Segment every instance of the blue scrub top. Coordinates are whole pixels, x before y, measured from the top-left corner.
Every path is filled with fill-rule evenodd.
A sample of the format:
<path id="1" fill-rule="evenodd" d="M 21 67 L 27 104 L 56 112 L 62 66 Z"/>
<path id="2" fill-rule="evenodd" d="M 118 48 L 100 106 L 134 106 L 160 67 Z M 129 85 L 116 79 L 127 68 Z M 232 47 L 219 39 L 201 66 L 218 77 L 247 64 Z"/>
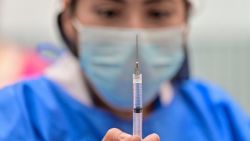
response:
<path id="1" fill-rule="evenodd" d="M 84 105 L 71 97 L 61 86 L 43 76 L 35 79 L 22 82 L 6 88 L 0 91 L 0 141 L 34 141 L 38 140 L 49 141 L 101 141 L 106 132 L 111 128 L 118 128 L 128 133 L 132 133 L 132 121 L 128 120 L 122 120 L 108 112 L 95 107 L 91 107 Z M 250 141 L 250 121 L 247 117 L 230 99 L 222 90 L 212 85 L 200 81 L 188 80 L 175 88 L 175 95 L 173 101 L 168 105 L 160 105 L 149 116 L 144 119 L 143 128 L 143 136 L 153 133 L 158 133 L 162 141 Z"/>

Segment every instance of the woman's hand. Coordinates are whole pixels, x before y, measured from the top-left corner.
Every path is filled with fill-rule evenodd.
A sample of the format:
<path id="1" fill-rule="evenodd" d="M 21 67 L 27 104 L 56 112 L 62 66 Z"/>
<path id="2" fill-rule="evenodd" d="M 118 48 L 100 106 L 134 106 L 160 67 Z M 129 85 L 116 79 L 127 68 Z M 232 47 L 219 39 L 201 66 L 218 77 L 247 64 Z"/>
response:
<path id="1" fill-rule="evenodd" d="M 104 137 L 102 141 L 141 141 L 139 137 L 137 136 L 133 136 L 121 131 L 121 130 L 114 128 L 113 128 L 109 130 Z M 143 141 L 160 141 L 160 139 L 158 135 L 156 134 L 152 134 L 143 139 Z"/>

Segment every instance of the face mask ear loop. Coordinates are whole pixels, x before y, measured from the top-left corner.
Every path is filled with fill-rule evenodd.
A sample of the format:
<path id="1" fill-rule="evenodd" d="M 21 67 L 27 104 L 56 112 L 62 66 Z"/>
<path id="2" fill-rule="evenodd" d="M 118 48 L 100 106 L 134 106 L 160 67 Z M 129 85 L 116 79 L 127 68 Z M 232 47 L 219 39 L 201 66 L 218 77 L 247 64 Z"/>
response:
<path id="1" fill-rule="evenodd" d="M 74 18 L 72 22 L 72 24 L 75 29 L 78 33 L 81 31 L 82 27 L 82 25 L 78 19 Z"/>
<path id="2" fill-rule="evenodd" d="M 188 39 L 189 29 L 187 25 L 183 25 L 182 28 L 182 39 L 183 47 L 186 47 L 188 43 Z"/>
<path id="3" fill-rule="evenodd" d="M 186 66 L 186 72 L 183 74 L 185 74 L 184 79 L 189 79 L 190 74 L 189 63 L 189 58 L 188 54 L 190 54 L 189 52 L 188 43 L 188 39 L 189 29 L 190 29 L 188 25 L 187 25 L 183 27 L 183 48 L 185 53 L 186 63 L 185 62 Z"/>
<path id="4" fill-rule="evenodd" d="M 78 19 L 77 18 L 73 18 L 75 19 L 72 19 L 72 24 L 75 29 L 77 33 L 78 37 L 77 36 L 78 40 L 77 38 L 78 41 L 77 41 L 79 45 L 80 41 L 79 39 L 81 28 L 82 30 L 82 25 Z M 77 46 L 78 52 L 80 50 L 79 47 L 80 46 Z"/>

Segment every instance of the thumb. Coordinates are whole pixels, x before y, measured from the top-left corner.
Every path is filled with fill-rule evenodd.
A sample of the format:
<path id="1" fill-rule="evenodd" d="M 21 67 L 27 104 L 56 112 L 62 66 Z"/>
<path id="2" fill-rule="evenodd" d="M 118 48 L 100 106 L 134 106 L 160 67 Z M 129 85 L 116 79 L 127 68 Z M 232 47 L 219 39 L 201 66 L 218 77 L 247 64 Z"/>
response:
<path id="1" fill-rule="evenodd" d="M 143 141 L 160 141 L 160 137 L 156 134 L 154 134 L 156 133 L 152 134 L 148 136 L 146 138 L 145 137 Z"/>

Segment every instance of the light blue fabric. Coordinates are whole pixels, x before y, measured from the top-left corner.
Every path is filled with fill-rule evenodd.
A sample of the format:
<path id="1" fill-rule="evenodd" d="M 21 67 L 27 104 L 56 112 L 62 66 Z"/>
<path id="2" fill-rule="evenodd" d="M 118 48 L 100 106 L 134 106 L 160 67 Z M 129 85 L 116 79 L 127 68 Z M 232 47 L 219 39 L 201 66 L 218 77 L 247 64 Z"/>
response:
<path id="1" fill-rule="evenodd" d="M 100 109 L 84 105 L 71 98 L 60 86 L 44 77 L 41 77 L 36 79 L 23 82 L 6 88 L 0 91 L 0 141 L 35 141 L 39 140 L 48 141 L 100 141 L 108 129 L 115 127 L 127 132 L 131 134 L 132 122 L 119 119 L 108 112 Z M 151 133 L 158 133 L 162 141 L 250 141 L 250 123 L 247 117 L 221 90 L 214 86 L 198 81 L 189 80 L 175 88 L 175 98 L 169 106 L 159 105 L 151 115 L 144 119 L 143 128 L 144 136 Z"/>
<path id="2" fill-rule="evenodd" d="M 95 88 L 101 98 L 112 107 L 115 108 L 126 110 L 132 109 L 133 105 L 133 99 L 131 98 L 132 92 L 132 75 L 134 71 L 136 59 L 136 36 L 139 32 L 139 44 L 138 51 L 140 66 L 140 71 L 143 77 L 142 80 L 143 96 L 142 101 L 143 105 L 149 105 L 157 96 L 157 91 L 159 87 L 164 81 L 173 79 L 172 78 L 177 74 L 181 67 L 185 58 L 184 52 L 183 41 L 184 41 L 183 36 L 185 29 L 183 26 L 179 26 L 157 29 L 145 29 L 141 30 L 137 29 L 115 28 L 105 27 L 92 27 L 84 26 L 79 29 L 79 37 L 80 42 L 79 47 L 79 55 L 81 67 L 85 75 Z"/>

